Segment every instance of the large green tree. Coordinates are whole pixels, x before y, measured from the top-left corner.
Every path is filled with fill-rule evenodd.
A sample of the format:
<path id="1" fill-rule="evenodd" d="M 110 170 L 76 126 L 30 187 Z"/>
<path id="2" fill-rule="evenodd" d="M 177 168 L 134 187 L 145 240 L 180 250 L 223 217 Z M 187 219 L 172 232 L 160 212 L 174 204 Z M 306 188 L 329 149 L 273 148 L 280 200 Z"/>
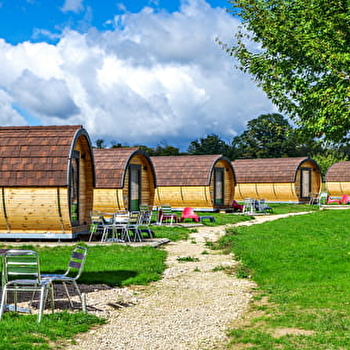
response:
<path id="1" fill-rule="evenodd" d="M 188 154 L 193 155 L 199 155 L 220 154 L 229 157 L 230 153 L 230 146 L 226 144 L 224 140 L 221 139 L 218 135 L 214 134 L 209 134 L 205 138 L 201 138 L 191 142 L 187 150 Z"/>
<path id="2" fill-rule="evenodd" d="M 273 158 L 299 156 L 308 156 L 311 152 L 315 152 L 319 151 L 318 143 L 312 139 L 308 138 L 303 134 L 299 133 L 298 129 L 294 129 L 282 115 L 275 113 L 271 114 L 265 114 L 249 121 L 246 129 L 242 134 L 233 138 L 232 145 L 234 158 Z"/>
<path id="3" fill-rule="evenodd" d="M 242 25 L 236 35 L 236 44 L 232 47 L 226 47 L 227 51 L 238 59 L 239 66 L 243 71 L 251 74 L 257 83 L 277 106 L 295 120 L 297 124 L 311 135 L 321 137 L 338 142 L 345 139 L 350 129 L 349 99 L 350 95 L 350 0 L 230 0 L 233 14 L 241 19 Z"/>

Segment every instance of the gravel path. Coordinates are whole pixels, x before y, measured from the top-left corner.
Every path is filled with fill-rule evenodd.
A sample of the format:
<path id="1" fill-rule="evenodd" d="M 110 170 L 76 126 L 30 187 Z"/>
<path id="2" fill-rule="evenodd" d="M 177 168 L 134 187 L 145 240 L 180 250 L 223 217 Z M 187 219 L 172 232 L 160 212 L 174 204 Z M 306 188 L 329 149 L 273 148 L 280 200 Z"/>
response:
<path id="1" fill-rule="evenodd" d="M 194 350 L 225 349 L 228 340 L 225 333 L 229 326 L 242 317 L 247 310 L 252 296 L 251 291 L 255 286 L 252 281 L 245 279 L 239 279 L 223 271 L 225 267 L 234 267 L 237 263 L 232 255 L 225 255 L 207 248 L 205 244 L 208 241 L 215 241 L 226 232 L 224 227 L 204 227 L 198 227 L 198 232 L 192 233 L 188 241 L 170 243 L 162 247 L 168 251 L 167 267 L 161 280 L 144 287 L 103 289 L 100 285 L 95 292 L 87 292 L 87 303 L 89 307 L 89 312 L 107 318 L 107 323 L 75 338 L 76 345 L 68 344 L 65 349 L 76 350 L 93 349 L 148 350 Z M 279 218 L 275 215 L 258 218 L 249 224 Z M 191 257 L 193 261 L 180 261 L 179 257 Z"/>

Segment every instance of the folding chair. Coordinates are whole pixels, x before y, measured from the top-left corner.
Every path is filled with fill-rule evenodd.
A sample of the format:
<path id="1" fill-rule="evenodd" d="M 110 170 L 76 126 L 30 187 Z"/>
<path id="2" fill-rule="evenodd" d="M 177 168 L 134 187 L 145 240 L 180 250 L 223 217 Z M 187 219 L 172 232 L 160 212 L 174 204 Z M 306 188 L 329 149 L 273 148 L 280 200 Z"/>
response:
<path id="1" fill-rule="evenodd" d="M 78 284 L 76 282 L 81 275 L 82 274 L 87 254 L 87 247 L 78 246 L 73 249 L 68 266 L 67 271 L 63 274 L 42 274 L 41 278 L 45 281 L 48 281 L 53 284 L 56 283 L 62 283 L 64 287 L 65 291 L 71 307 L 72 308 L 74 307 L 68 289 L 67 285 L 69 284 L 73 285 L 80 299 L 83 308 L 83 301 L 81 293 Z"/>
<path id="2" fill-rule="evenodd" d="M 1 300 L 0 313 L 0 320 L 6 307 L 8 307 L 8 292 L 14 292 L 14 312 L 22 311 L 17 307 L 18 301 L 18 292 L 32 292 L 32 297 L 27 307 L 31 308 L 32 303 L 35 292 L 40 292 L 38 322 L 41 322 L 48 291 L 51 291 L 51 301 L 52 313 L 54 309 L 54 303 L 53 286 L 50 280 L 43 279 L 40 273 L 40 262 L 38 254 L 34 251 L 30 250 L 19 250 L 13 249 L 6 252 L 3 257 L 3 271 L 2 275 L 3 285 L 3 292 Z"/>

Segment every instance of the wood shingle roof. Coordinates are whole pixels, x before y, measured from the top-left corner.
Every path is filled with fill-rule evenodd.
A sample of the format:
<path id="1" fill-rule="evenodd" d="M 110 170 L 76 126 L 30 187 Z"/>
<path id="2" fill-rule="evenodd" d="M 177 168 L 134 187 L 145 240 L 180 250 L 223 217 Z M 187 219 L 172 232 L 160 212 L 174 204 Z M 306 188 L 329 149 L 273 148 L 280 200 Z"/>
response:
<path id="1" fill-rule="evenodd" d="M 350 161 L 342 161 L 332 165 L 328 170 L 326 174 L 326 182 L 350 182 Z"/>
<path id="2" fill-rule="evenodd" d="M 275 158 L 253 159 L 240 159 L 236 160 L 232 163 L 233 165 L 236 177 L 236 183 L 290 183 L 294 182 L 297 170 L 302 163 L 310 159 L 306 157 L 293 157 L 291 158 Z"/>
<path id="3" fill-rule="evenodd" d="M 19 126 L 17 127 L 0 127 L 0 186 L 9 187 L 14 187 L 21 186 L 25 187 L 32 186 L 42 187 L 47 186 L 66 186 L 68 182 L 67 174 L 68 160 L 70 156 L 71 148 L 77 133 L 82 130 L 82 126 Z"/>
<path id="4" fill-rule="evenodd" d="M 158 156 L 150 157 L 154 166 L 157 178 L 157 186 L 208 186 L 209 184 L 213 168 L 216 162 L 224 158 L 220 155 L 192 155 L 188 156 Z"/>
<path id="5" fill-rule="evenodd" d="M 99 149 L 93 149 L 94 154 L 96 177 L 96 188 L 123 188 L 124 186 L 125 173 L 127 169 L 129 163 L 132 157 L 139 153 L 144 155 L 145 157 L 149 158 L 143 151 L 136 147 L 132 147 L 128 148 L 121 148 Z"/>

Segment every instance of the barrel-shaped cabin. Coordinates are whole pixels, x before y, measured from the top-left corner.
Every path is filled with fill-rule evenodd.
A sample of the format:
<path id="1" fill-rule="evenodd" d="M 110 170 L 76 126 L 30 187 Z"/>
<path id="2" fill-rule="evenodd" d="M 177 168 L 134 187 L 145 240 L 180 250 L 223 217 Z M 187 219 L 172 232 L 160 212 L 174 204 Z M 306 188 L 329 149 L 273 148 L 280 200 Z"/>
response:
<path id="1" fill-rule="evenodd" d="M 212 211 L 217 209 L 230 207 L 234 195 L 235 181 L 235 174 L 230 160 L 220 155 L 189 155 L 187 156 L 156 156 L 151 158 L 154 165 L 157 178 L 157 184 L 155 200 L 155 205 L 170 205 L 174 208 L 181 209 L 187 207 L 191 207 L 198 210 L 203 210 Z"/>
<path id="2" fill-rule="evenodd" d="M 140 149 L 136 147 L 130 147 L 127 148 L 94 149 L 94 153 L 96 176 L 96 187 L 94 190 L 94 200 L 93 205 L 94 211 L 113 213 L 119 210 L 139 210 L 140 205 L 153 206 L 156 183 L 155 171 L 150 157 Z"/>
<path id="3" fill-rule="evenodd" d="M 322 180 L 321 172 L 317 163 L 312 159 L 305 157 L 293 157 L 289 158 L 275 158 L 253 159 L 240 159 L 236 160 L 232 163 L 235 171 L 236 179 L 235 199 L 241 201 L 247 198 L 264 199 L 273 202 L 283 202 L 300 203 L 309 201 L 311 193 L 317 193 L 321 190 Z"/>
<path id="4" fill-rule="evenodd" d="M 342 161 L 334 164 L 329 168 L 326 174 L 325 179 L 325 185 L 326 189 L 330 196 L 341 196 L 344 194 L 350 194 L 350 161 Z"/>
<path id="5" fill-rule="evenodd" d="M 5 239 L 70 239 L 89 232 L 90 213 L 92 209 L 93 189 L 95 180 L 92 149 L 89 135 L 82 126 L 26 126 L 22 127 L 0 127 L 0 238 Z"/>

